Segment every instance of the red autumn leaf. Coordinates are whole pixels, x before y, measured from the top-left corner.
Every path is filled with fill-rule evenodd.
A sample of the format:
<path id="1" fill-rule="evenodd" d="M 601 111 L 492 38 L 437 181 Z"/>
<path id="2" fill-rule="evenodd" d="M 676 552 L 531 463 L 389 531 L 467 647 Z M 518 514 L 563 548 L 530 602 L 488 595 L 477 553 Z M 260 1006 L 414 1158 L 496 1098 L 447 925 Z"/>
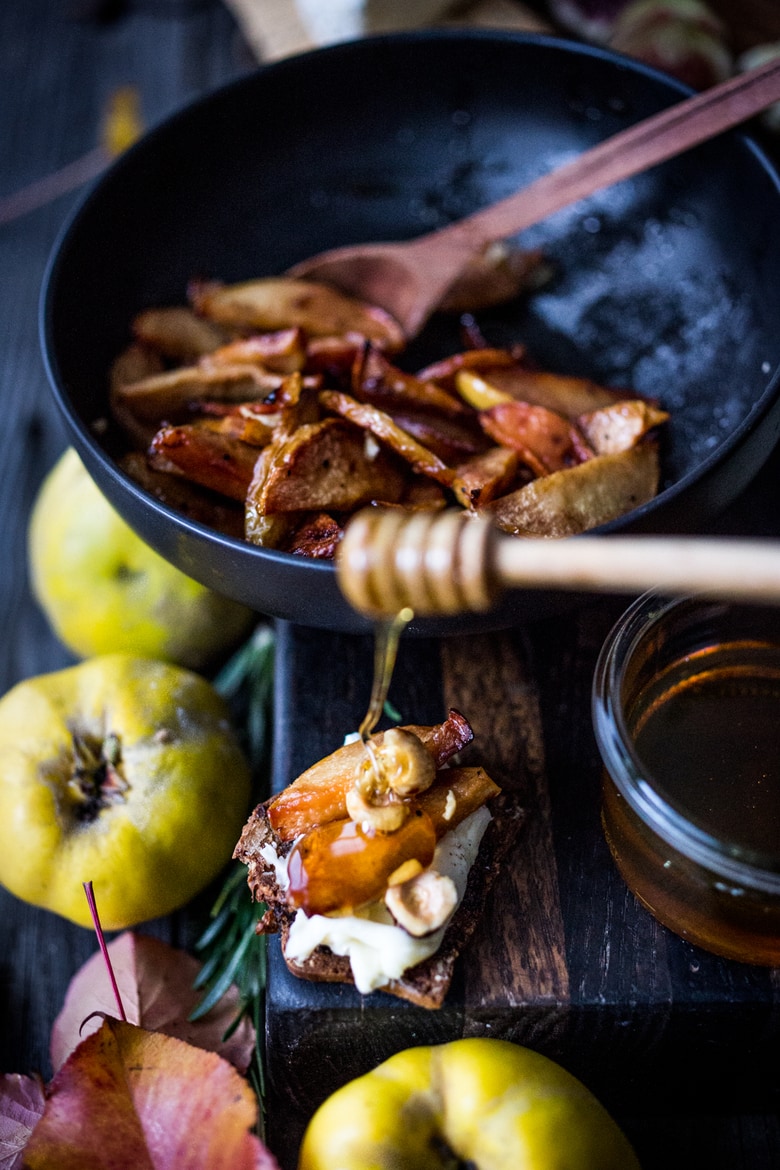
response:
<path id="1" fill-rule="evenodd" d="M 17 1170 L 23 1165 L 23 1151 L 44 1110 L 44 1087 L 41 1079 L 14 1074 L 5 1074 L 0 1077 L 0 1170 Z"/>
<path id="2" fill-rule="evenodd" d="M 255 1044 L 254 1028 L 246 1017 L 226 1043 L 221 1039 L 239 1011 L 239 994 L 233 987 L 214 1008 L 200 1020 L 191 1023 L 187 1018 L 200 1000 L 202 993 L 192 988 L 201 965 L 188 954 L 150 936 L 126 931 L 107 945 L 127 1021 L 149 1030 L 176 1037 L 198 1047 L 217 1052 L 243 1072 L 247 1070 Z M 102 953 L 97 951 L 74 976 L 69 986 L 62 1009 L 53 1026 L 50 1041 L 52 1067 L 57 1069 L 84 1038 L 99 1028 L 101 1020 L 92 1013 L 102 1013 L 115 1017 L 119 1013 Z"/>
<path id="3" fill-rule="evenodd" d="M 73 1052 L 48 1086 L 45 1110 L 25 1150 L 24 1170 L 279 1170 L 276 1161 L 251 1131 L 258 1121 L 258 1105 L 253 1091 L 232 1065 L 218 1055 L 161 1034 L 109 1018 Z"/>

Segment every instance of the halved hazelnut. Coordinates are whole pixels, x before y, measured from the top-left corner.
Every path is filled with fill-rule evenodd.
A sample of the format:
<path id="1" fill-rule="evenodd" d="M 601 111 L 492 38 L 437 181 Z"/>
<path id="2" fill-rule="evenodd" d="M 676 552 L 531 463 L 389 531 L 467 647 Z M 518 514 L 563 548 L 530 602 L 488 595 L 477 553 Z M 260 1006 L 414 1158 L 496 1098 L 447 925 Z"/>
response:
<path id="1" fill-rule="evenodd" d="M 366 754 L 358 766 L 353 785 L 346 793 L 346 808 L 351 819 L 365 827 L 368 832 L 393 833 L 405 822 L 410 810 L 404 799 L 429 788 L 435 778 L 436 772 L 434 759 L 415 734 L 399 728 L 392 728 L 385 732 L 380 742 L 367 741 Z"/>
<path id="2" fill-rule="evenodd" d="M 391 833 L 401 828 L 409 815 L 410 807 L 394 797 L 392 793 L 373 799 L 368 799 L 363 789 L 356 784 L 346 792 L 346 809 L 351 820 L 363 827 L 366 832 Z"/>
<path id="3" fill-rule="evenodd" d="M 436 772 L 434 759 L 416 735 L 409 731 L 396 727 L 387 730 L 376 750 L 378 764 L 390 789 L 399 796 L 406 797 L 424 791 L 431 786 L 435 778 Z"/>
<path id="4" fill-rule="evenodd" d="M 453 879 L 429 868 L 406 881 L 389 887 L 385 894 L 385 905 L 399 926 L 415 937 L 422 937 L 444 926 L 457 906 L 457 892 Z"/>

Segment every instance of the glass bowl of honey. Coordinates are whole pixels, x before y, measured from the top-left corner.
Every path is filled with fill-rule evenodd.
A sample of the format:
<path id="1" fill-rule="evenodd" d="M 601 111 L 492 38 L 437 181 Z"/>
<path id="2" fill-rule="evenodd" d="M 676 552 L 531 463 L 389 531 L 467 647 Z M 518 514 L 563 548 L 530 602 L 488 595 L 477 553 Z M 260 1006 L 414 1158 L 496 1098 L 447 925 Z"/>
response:
<path id="1" fill-rule="evenodd" d="M 733 960 L 769 966 L 780 965 L 780 608 L 736 605 L 694 597 L 672 599 L 649 593 L 635 601 L 610 632 L 597 662 L 593 690 L 594 731 L 603 760 L 602 823 L 613 858 L 628 887 L 661 923 L 692 943 Z"/>

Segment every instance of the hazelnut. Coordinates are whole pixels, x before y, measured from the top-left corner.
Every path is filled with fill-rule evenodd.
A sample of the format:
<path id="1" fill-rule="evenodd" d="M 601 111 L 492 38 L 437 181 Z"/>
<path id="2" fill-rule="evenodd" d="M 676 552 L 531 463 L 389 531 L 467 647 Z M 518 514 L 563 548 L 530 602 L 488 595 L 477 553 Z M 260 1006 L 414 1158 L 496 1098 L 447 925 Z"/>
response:
<path id="1" fill-rule="evenodd" d="M 376 754 L 378 765 L 390 789 L 400 797 L 407 797 L 423 791 L 430 787 L 435 778 L 436 770 L 433 758 L 417 736 L 409 731 L 396 727 L 386 731 L 381 742 L 376 749 Z"/>
<path id="2" fill-rule="evenodd" d="M 385 894 L 385 905 L 399 926 L 415 937 L 422 937 L 444 926 L 457 906 L 457 892 L 453 879 L 429 868 L 406 881 L 389 887 Z"/>
<path id="3" fill-rule="evenodd" d="M 346 809 L 351 820 L 362 826 L 366 832 L 391 833 L 401 828 L 409 814 L 409 806 L 393 797 L 392 793 L 372 799 L 368 799 L 363 789 L 356 783 L 346 794 Z"/>

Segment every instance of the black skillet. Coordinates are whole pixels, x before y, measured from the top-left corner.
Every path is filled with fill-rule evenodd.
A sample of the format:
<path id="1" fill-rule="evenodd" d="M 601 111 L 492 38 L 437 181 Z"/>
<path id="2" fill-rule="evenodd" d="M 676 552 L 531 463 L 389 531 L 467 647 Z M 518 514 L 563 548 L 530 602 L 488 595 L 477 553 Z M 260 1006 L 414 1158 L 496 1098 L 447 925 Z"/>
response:
<path id="1" fill-rule="evenodd" d="M 181 302 L 193 276 L 232 281 L 281 272 L 296 261 L 339 243 L 412 237 L 498 199 L 592 144 L 686 95 L 683 86 L 623 57 L 555 39 L 478 31 L 399 34 L 340 45 L 269 65 L 199 101 L 158 127 L 115 163 L 84 200 L 54 249 L 42 297 L 41 332 L 49 378 L 74 444 L 104 494 L 147 542 L 191 576 L 265 614 L 306 625 L 359 633 L 369 627 L 341 598 L 332 564 L 256 548 L 185 519 L 148 496 L 117 468 L 115 436 L 94 426 L 106 415 L 106 374 L 113 358 L 127 342 L 130 318 L 142 307 Z M 733 132 L 557 215 L 523 235 L 523 243 L 544 246 L 558 274 L 544 292 L 481 316 L 478 322 L 491 344 L 523 341 L 542 365 L 656 395 L 672 414 L 663 455 L 663 489 L 655 500 L 600 531 L 701 532 L 749 483 L 775 445 L 780 427 L 780 184 L 770 164 L 753 141 Z M 420 621 L 412 632 L 435 635 L 498 627 L 549 613 L 562 600 L 554 594 L 527 591 L 512 594 L 490 615 Z M 403 359 L 410 370 L 461 348 L 456 322 L 435 319 Z"/>

